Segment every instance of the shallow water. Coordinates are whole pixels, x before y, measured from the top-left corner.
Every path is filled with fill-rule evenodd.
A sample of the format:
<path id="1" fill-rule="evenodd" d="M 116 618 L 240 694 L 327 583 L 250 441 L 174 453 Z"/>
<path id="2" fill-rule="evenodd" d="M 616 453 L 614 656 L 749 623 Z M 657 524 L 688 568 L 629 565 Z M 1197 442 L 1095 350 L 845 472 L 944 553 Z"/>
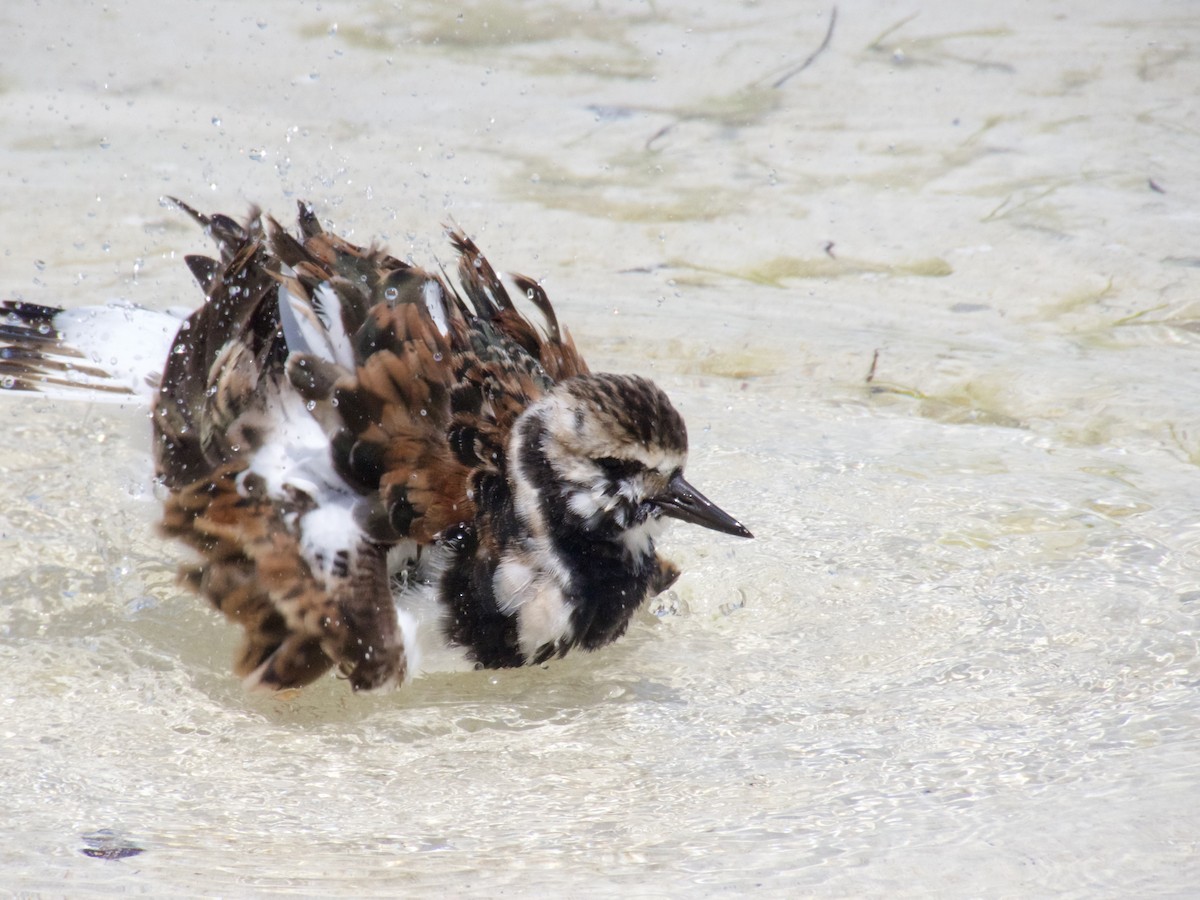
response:
<path id="1" fill-rule="evenodd" d="M 576 893 L 951 896 L 1190 894 L 1197 882 L 1200 559 L 1198 286 L 1200 17 L 1187 3 L 1060 3 L 984 12 L 953 3 L 843 5 L 822 53 L 832 11 L 789 3 L 568 5 L 483 2 L 462 6 L 320 3 L 163 7 L 139 1 L 62 12 L 20 1 L 0 11 L 11 49 L 0 65 L 2 292 L 40 303 L 85 304 L 117 296 L 162 307 L 197 301 L 181 256 L 206 249 L 188 220 L 157 202 L 160 193 L 235 214 L 255 200 L 283 219 L 302 196 L 352 239 L 383 238 L 398 255 L 446 259 L 438 225 L 452 218 L 474 235 L 496 264 L 539 275 L 595 368 L 650 373 L 675 397 L 691 428 L 690 479 L 756 531 L 753 543 L 677 527 L 665 543 L 687 574 L 614 648 L 531 671 L 432 677 L 390 696 L 355 697 L 333 678 L 287 701 L 246 696 L 227 670 L 236 634 L 172 584 L 175 550 L 154 538 L 145 417 L 129 409 L 7 402 L 0 493 L 0 792 L 6 797 L 0 880 L 9 890 L 51 893 L 221 894 Z"/>

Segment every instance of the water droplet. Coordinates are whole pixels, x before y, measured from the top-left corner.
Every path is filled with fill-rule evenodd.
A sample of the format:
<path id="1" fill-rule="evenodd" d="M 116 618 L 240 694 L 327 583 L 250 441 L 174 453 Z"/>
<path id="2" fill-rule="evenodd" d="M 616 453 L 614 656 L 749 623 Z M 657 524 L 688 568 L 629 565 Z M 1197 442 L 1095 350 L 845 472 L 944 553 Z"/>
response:
<path id="1" fill-rule="evenodd" d="M 745 607 L 746 601 L 745 595 L 740 589 L 736 589 L 736 598 L 720 605 L 719 610 L 722 615 L 728 616 L 737 611 Z"/>
<path id="2" fill-rule="evenodd" d="M 248 151 L 249 158 L 253 161 L 260 162 L 266 159 L 267 153 L 266 149 L 257 148 L 253 148 Z"/>
<path id="3" fill-rule="evenodd" d="M 427 409 L 423 408 L 421 408 L 419 412 L 419 414 L 423 417 L 427 416 Z"/>
<path id="4" fill-rule="evenodd" d="M 398 298 L 399 292 L 396 287 L 389 287 L 385 289 L 384 294 L 385 299 L 389 301 L 394 301 Z"/>
<path id="5" fill-rule="evenodd" d="M 4 376 L 0 381 L 0 389 L 8 390 L 15 388 L 16 381 L 13 376 Z"/>
<path id="6" fill-rule="evenodd" d="M 44 271 L 46 264 L 44 260 L 39 259 L 35 259 L 34 262 L 35 268 L 39 271 Z"/>
<path id="7" fill-rule="evenodd" d="M 219 116 L 213 116 L 211 119 L 211 123 L 213 126 L 220 127 L 222 122 Z"/>
<path id="8" fill-rule="evenodd" d="M 311 411 L 315 410 L 316 406 L 316 400 L 308 400 L 305 405 L 307 410 L 311 412 Z"/>
<path id="9" fill-rule="evenodd" d="M 433 355 L 433 360 L 436 362 L 441 362 L 444 356 L 439 352 L 435 352 Z"/>
<path id="10" fill-rule="evenodd" d="M 99 146 L 102 150 L 106 150 L 110 147 L 111 143 L 108 138 L 102 137 L 99 142 Z"/>

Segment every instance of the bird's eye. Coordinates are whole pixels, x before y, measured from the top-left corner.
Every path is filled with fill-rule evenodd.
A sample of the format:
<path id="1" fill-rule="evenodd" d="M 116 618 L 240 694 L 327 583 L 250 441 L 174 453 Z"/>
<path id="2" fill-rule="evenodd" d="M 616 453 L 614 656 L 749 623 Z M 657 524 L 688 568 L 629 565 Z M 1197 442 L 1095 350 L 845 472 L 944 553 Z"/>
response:
<path id="1" fill-rule="evenodd" d="M 638 463 L 628 460 L 623 460 L 611 457 L 604 457 L 593 460 L 606 476 L 614 480 L 620 479 L 634 474 L 640 467 Z"/>

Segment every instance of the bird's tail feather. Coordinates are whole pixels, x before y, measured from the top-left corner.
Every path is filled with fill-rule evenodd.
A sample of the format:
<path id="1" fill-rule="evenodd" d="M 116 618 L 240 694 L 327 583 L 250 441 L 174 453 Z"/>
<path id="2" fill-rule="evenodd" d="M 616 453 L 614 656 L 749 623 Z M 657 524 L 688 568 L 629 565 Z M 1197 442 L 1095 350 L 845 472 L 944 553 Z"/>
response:
<path id="1" fill-rule="evenodd" d="M 158 389 L 162 372 L 186 311 L 157 311 L 121 302 L 67 309 L 17 301 L 0 301 L 0 389 L 16 392 L 34 392 L 57 399 L 148 405 Z"/>

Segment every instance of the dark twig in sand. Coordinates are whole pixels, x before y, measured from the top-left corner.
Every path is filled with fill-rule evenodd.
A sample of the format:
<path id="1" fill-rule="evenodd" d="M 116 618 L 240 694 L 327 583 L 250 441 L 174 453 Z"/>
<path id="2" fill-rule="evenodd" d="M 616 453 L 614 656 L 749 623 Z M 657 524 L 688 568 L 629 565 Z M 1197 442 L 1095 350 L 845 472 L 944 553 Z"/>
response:
<path id="1" fill-rule="evenodd" d="M 872 360 L 865 381 L 869 384 L 873 381 L 875 376 L 880 354 L 880 350 L 876 349 L 873 354 Z"/>
<path id="2" fill-rule="evenodd" d="M 826 50 L 830 44 L 837 19 L 837 7 L 833 6 L 831 11 L 829 24 L 823 40 L 819 47 L 812 53 L 798 66 L 790 70 L 776 80 L 771 86 L 774 90 L 780 88 L 790 79 L 804 71 L 816 60 L 818 56 Z"/>
<path id="3" fill-rule="evenodd" d="M 679 123 L 673 122 L 662 127 L 645 142 L 645 150 L 652 150 L 652 144 L 667 134 Z"/>

